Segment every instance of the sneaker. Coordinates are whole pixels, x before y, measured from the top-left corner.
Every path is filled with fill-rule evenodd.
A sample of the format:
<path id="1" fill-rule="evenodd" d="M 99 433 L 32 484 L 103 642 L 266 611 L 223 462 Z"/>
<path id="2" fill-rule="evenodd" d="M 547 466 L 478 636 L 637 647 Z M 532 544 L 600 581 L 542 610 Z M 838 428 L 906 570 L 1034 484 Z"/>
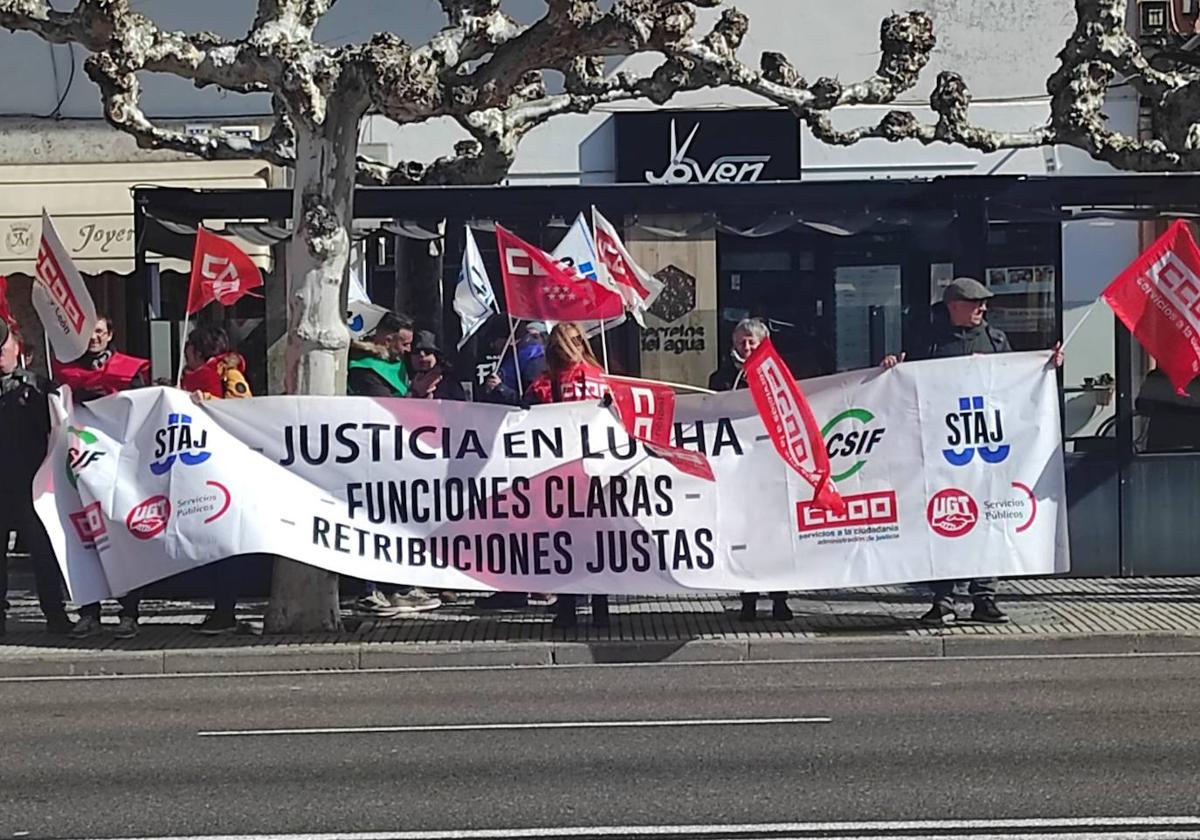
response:
<path id="1" fill-rule="evenodd" d="M 1009 620 L 1009 616 L 999 609 L 994 600 L 990 599 L 986 599 L 976 602 L 970 619 L 975 622 L 979 622 L 997 624 L 1007 623 Z"/>
<path id="2" fill-rule="evenodd" d="M 49 634 L 54 635 L 63 636 L 71 634 L 74 624 L 69 617 L 65 613 L 48 617 L 46 618 L 46 629 Z"/>
<path id="3" fill-rule="evenodd" d="M 794 618 L 794 614 L 785 600 L 777 600 L 773 602 L 772 611 L 772 620 L 784 622 L 790 621 Z"/>
<path id="4" fill-rule="evenodd" d="M 389 608 L 385 615 L 392 616 L 403 616 L 436 609 L 441 607 L 442 603 L 440 599 L 418 588 L 414 588 L 405 594 L 396 593 L 389 598 Z"/>
<path id="5" fill-rule="evenodd" d="M 214 635 L 231 634 L 237 632 L 238 623 L 234 615 L 224 615 L 213 612 L 199 625 L 194 628 L 194 632 L 204 635 Z"/>
<path id="6" fill-rule="evenodd" d="M 139 632 L 139 627 L 137 619 L 129 616 L 124 616 L 119 618 L 118 626 L 113 633 L 114 638 L 124 640 L 131 639 L 137 636 Z"/>
<path id="7" fill-rule="evenodd" d="M 77 640 L 91 638 L 101 635 L 103 631 L 99 618 L 91 616 L 84 616 L 79 620 L 69 632 L 69 638 Z"/>
<path id="8" fill-rule="evenodd" d="M 957 620 L 957 616 L 954 610 L 947 606 L 940 604 L 934 604 L 929 610 L 918 619 L 919 623 L 928 627 L 944 627 L 953 626 Z"/>
<path id="9" fill-rule="evenodd" d="M 485 610 L 501 610 L 524 609 L 528 606 L 528 594 L 519 592 L 497 592 L 484 598 L 476 600 L 474 604 L 475 608 Z"/>
<path id="10" fill-rule="evenodd" d="M 377 590 L 374 590 L 357 600 L 355 606 L 358 612 L 369 614 L 377 614 L 381 615 L 386 614 L 391 610 L 392 606 L 387 597 Z"/>

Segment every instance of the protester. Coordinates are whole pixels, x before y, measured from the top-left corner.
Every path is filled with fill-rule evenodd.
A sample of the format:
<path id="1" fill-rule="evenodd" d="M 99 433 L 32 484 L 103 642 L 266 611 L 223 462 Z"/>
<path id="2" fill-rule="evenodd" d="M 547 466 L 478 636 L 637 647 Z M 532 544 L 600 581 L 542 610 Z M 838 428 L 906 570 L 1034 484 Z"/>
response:
<path id="1" fill-rule="evenodd" d="M 438 345 L 436 337 L 431 331 L 423 330 L 417 332 L 411 343 L 411 349 L 407 355 L 406 362 L 409 372 L 409 397 L 464 401 L 468 398 L 462 386 L 457 379 L 443 352 Z"/>
<path id="2" fill-rule="evenodd" d="M 497 370 L 486 378 L 481 401 L 519 406 L 522 398 L 522 390 L 546 370 L 545 348 L 546 325 L 539 321 L 531 321 L 517 327 L 515 343 L 510 347 L 507 333 L 500 334 L 495 341 L 496 348 L 502 355 Z"/>
<path id="3" fill-rule="evenodd" d="M 599 400 L 609 393 L 604 372 L 592 349 L 582 328 L 577 323 L 565 322 L 559 324 L 551 331 L 545 352 L 547 369 L 530 383 L 527 389 L 528 401 L 533 404 L 595 400 Z M 567 594 L 557 597 L 553 625 L 557 628 L 571 628 L 577 623 L 577 595 Z M 610 622 L 608 599 L 606 595 L 592 595 L 592 623 L 599 628 L 609 627 Z"/>
<path id="4" fill-rule="evenodd" d="M 709 377 L 709 389 L 716 391 L 738 390 L 748 387 L 743 367 L 750 355 L 768 335 L 768 326 L 759 318 L 748 318 L 740 321 L 735 327 L 732 337 L 732 347 L 729 355 Z M 793 619 L 794 615 L 787 603 L 787 593 L 783 591 L 774 591 L 768 594 L 772 601 L 772 619 L 778 621 L 788 621 Z M 757 603 L 762 593 L 746 592 L 741 594 L 741 608 L 738 619 L 749 623 L 757 620 Z"/>
<path id="5" fill-rule="evenodd" d="M 227 333 L 221 326 L 205 324 L 194 328 L 185 342 L 185 369 L 180 385 L 197 400 L 251 397 L 244 378 L 245 359 L 234 350 Z M 212 612 L 195 630 L 202 635 L 217 635 L 237 632 L 238 626 L 236 611 L 238 583 L 237 566 L 239 558 L 228 558 L 210 564 L 211 588 L 214 604 Z"/>
<path id="6" fill-rule="evenodd" d="M 352 341 L 349 356 L 347 394 L 355 396 L 386 397 L 403 397 L 409 394 L 409 377 L 404 358 L 411 350 L 414 334 L 413 320 L 389 311 L 380 321 L 370 338 Z"/>
<path id="7" fill-rule="evenodd" d="M 112 320 L 108 315 L 99 314 L 85 354 L 73 362 L 54 365 L 54 376 L 58 383 L 69 387 L 75 404 L 117 393 L 121 391 L 146 386 L 150 378 L 150 361 L 124 354 L 112 348 L 113 335 Z M 118 624 L 112 635 L 118 639 L 130 639 L 138 634 L 140 595 L 136 590 L 117 599 L 120 607 Z M 83 605 L 79 610 L 80 619 L 71 631 L 71 639 L 86 639 L 103 633 L 101 622 L 101 603 Z"/>
<path id="8" fill-rule="evenodd" d="M 988 288 L 973 278 L 961 277 L 953 280 L 943 292 L 942 306 L 934 306 L 930 335 L 914 358 L 928 359 L 962 357 L 971 355 L 1011 352 L 1012 348 L 1005 333 L 986 322 L 987 301 L 994 296 Z M 993 578 L 978 578 L 967 581 L 944 580 L 931 583 L 933 602 L 931 608 L 918 620 L 927 626 L 944 627 L 956 622 L 957 614 L 954 608 L 955 590 L 966 582 L 973 605 L 971 621 L 989 623 L 1006 623 L 1009 617 L 996 605 L 997 580 Z M 883 368 L 892 368 L 904 360 L 908 354 L 888 355 L 882 362 Z M 1061 342 L 1052 351 L 1051 362 L 1059 367 L 1064 363 Z"/>
<path id="9" fill-rule="evenodd" d="M 415 334 L 411 320 L 388 312 L 381 321 L 370 340 L 352 344 L 353 360 L 350 365 L 348 393 L 359 396 L 431 398 L 465 401 L 466 395 L 450 369 L 433 333 L 425 330 Z M 356 602 L 357 611 L 376 617 L 402 617 L 442 607 L 442 599 L 419 588 L 366 581 L 363 593 Z"/>
<path id="10" fill-rule="evenodd" d="M 20 339 L 4 320 L 0 318 L 0 535 L 14 529 L 31 556 L 38 599 L 50 634 L 63 635 L 71 632 L 72 624 L 65 610 L 63 579 L 46 531 L 34 509 L 32 487 L 34 476 L 47 455 L 50 426 L 48 398 L 54 387 L 49 381 L 21 366 L 19 355 Z M 0 563 L 0 635 L 4 634 L 9 603 L 6 599 L 8 579 L 6 551 Z"/>

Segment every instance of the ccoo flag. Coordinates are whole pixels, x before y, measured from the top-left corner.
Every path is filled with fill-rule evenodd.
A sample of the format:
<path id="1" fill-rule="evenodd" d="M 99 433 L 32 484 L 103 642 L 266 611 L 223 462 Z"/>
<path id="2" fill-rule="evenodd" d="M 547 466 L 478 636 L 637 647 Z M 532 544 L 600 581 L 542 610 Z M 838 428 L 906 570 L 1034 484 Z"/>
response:
<path id="1" fill-rule="evenodd" d="M 613 225 L 593 206 L 594 239 L 603 271 L 600 282 L 621 296 L 626 309 L 631 312 L 640 326 L 645 326 L 642 313 L 652 305 L 664 288 L 664 284 L 636 263 L 632 258 Z"/>
<path id="2" fill-rule="evenodd" d="M 215 300 L 226 306 L 231 306 L 250 291 L 263 285 L 261 273 L 255 263 L 233 242 L 201 227 L 197 230 L 187 305 L 187 314 L 194 314 Z"/>
<path id="3" fill-rule="evenodd" d="M 1154 358 L 1180 394 L 1185 396 L 1187 384 L 1200 372 L 1200 252 L 1188 226 L 1183 220 L 1175 220 L 1165 233 L 1112 281 L 1102 294 L 1104 300 L 1122 322 Z"/>
<path id="4" fill-rule="evenodd" d="M 592 232 L 582 211 L 551 255 L 562 264 L 575 270 L 578 275 L 589 282 L 602 283 L 604 287 L 614 291 L 599 260 Z M 580 323 L 589 337 L 595 336 L 603 329 L 610 330 L 625 322 L 624 312 L 618 318 Z"/>
<path id="5" fill-rule="evenodd" d="M 460 272 L 453 303 L 454 310 L 460 317 L 462 335 L 458 343 L 459 350 L 489 318 L 493 314 L 498 312 L 494 292 L 472 230 L 468 225 L 466 229 L 466 239 Z"/>
<path id="6" fill-rule="evenodd" d="M 830 482 L 831 472 L 827 449 L 811 407 L 795 379 L 769 339 L 765 337 L 744 364 L 745 374 L 755 405 L 776 449 L 790 467 L 814 488 L 814 504 L 838 514 L 844 514 L 846 505 Z"/>
<path id="7" fill-rule="evenodd" d="M 618 317 L 624 312 L 621 298 L 598 283 L 588 281 L 541 250 L 527 243 L 497 223 L 496 232 L 507 305 L 510 316 L 520 319 L 554 321 L 586 321 Z"/>
<path id="8" fill-rule="evenodd" d="M 74 361 L 85 353 L 97 319 L 94 303 L 84 282 L 58 237 L 48 213 L 43 210 L 43 223 L 35 273 L 35 282 L 31 294 L 32 302 L 43 325 L 54 355 L 60 362 Z"/>

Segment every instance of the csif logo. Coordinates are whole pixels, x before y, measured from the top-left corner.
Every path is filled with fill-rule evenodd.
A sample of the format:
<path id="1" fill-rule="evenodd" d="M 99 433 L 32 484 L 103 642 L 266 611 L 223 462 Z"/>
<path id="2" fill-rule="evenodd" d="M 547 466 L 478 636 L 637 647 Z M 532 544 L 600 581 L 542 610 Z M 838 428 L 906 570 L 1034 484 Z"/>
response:
<path id="1" fill-rule="evenodd" d="M 693 158 L 688 156 L 688 152 L 702 124 L 698 121 L 682 145 L 678 145 L 676 123 L 672 118 L 670 130 L 670 159 L 662 174 L 655 175 L 652 170 L 646 170 L 644 174 L 647 182 L 654 184 L 695 183 L 722 183 L 753 182 L 758 180 L 771 159 L 771 155 L 725 155 L 718 158 L 705 169 Z"/>
<path id="2" fill-rule="evenodd" d="M 831 477 L 834 482 L 840 482 L 853 476 L 865 466 L 869 456 L 884 437 L 887 428 L 880 426 L 870 427 L 876 418 L 870 411 L 860 408 L 851 408 L 832 418 L 821 430 L 831 462 L 840 459 L 842 465 L 849 459 L 856 459 Z M 859 425 L 852 427 L 851 422 Z"/>
<path id="3" fill-rule="evenodd" d="M 105 453 L 92 448 L 99 443 L 98 437 L 88 429 L 67 426 L 68 446 L 65 467 L 66 476 L 71 487 L 77 489 L 79 474 L 86 468 L 100 459 Z"/>
<path id="4" fill-rule="evenodd" d="M 155 461 L 150 464 L 150 471 L 158 477 L 171 470 L 177 460 L 188 466 L 195 466 L 203 463 L 211 457 L 211 453 L 207 450 L 207 432 L 203 430 L 195 431 L 192 424 L 192 418 L 188 415 L 172 413 L 168 415 L 168 425 L 155 433 L 156 448 L 154 453 Z"/>
<path id="5" fill-rule="evenodd" d="M 948 447 L 941 451 L 947 462 L 954 466 L 964 466 L 970 464 L 976 454 L 987 464 L 998 464 L 1006 460 L 1010 453 L 1010 445 L 1003 443 L 1004 431 L 1000 409 L 987 411 L 983 396 L 960 397 L 958 401 L 958 411 L 945 414 L 945 421 L 948 432 L 946 439 Z"/>

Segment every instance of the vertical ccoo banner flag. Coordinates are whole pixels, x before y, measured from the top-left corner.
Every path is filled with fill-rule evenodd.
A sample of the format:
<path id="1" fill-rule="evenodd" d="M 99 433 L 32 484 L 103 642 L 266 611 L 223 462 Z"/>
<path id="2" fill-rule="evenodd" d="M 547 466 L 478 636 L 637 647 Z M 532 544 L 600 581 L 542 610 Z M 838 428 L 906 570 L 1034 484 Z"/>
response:
<path id="1" fill-rule="evenodd" d="M 43 225 L 35 272 L 35 281 L 31 294 L 32 302 L 44 327 L 46 335 L 55 357 L 62 362 L 75 361 L 87 351 L 89 340 L 97 319 L 94 303 L 88 290 L 57 234 L 48 213 L 43 209 Z"/>
<path id="2" fill-rule="evenodd" d="M 250 291 L 263 285 L 262 277 L 257 265 L 232 241 L 212 233 L 200 226 L 197 232 L 191 272 L 187 309 L 189 315 L 196 313 L 215 300 L 226 306 L 231 306 Z"/>
<path id="3" fill-rule="evenodd" d="M 1181 395 L 1186 394 L 1186 386 L 1200 371 L 1200 252 L 1188 226 L 1183 220 L 1176 220 L 1154 243 L 1117 276 L 1103 292 L 1102 297 L 1114 313 L 1153 357 Z"/>
<path id="4" fill-rule="evenodd" d="M 830 481 L 831 470 L 824 440 L 809 404 L 797 382 L 769 339 L 765 337 L 761 344 L 751 353 L 744 366 L 745 374 L 755 405 L 776 449 L 792 469 L 814 488 L 814 504 L 838 514 L 845 513 L 845 504 Z"/>

